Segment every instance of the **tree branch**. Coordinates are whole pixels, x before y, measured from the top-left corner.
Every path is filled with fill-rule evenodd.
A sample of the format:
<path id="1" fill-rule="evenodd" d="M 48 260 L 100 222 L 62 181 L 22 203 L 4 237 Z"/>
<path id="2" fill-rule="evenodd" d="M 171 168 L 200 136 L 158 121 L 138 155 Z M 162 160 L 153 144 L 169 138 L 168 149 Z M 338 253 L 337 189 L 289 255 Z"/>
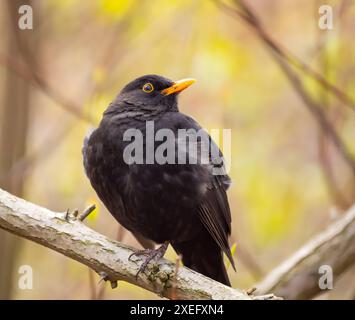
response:
<path id="1" fill-rule="evenodd" d="M 272 271 L 257 287 L 256 294 L 262 294 L 271 290 L 276 294 L 288 299 L 309 299 L 322 292 L 319 286 L 319 279 L 322 275 L 318 273 L 321 265 L 328 265 L 332 267 L 334 280 L 348 268 L 355 263 L 355 204 L 340 219 L 333 223 L 324 231 L 319 234 L 302 247 L 288 259 Z"/>
<path id="2" fill-rule="evenodd" d="M 54 212 L 14 196 L 0 189 L 0 227 L 12 233 L 50 248 L 89 267 L 113 282 L 120 280 L 131 283 L 153 292 L 163 297 L 169 298 L 173 296 L 179 299 L 235 299 L 239 300 L 262 299 L 276 299 L 275 295 L 252 296 L 240 290 L 230 288 L 189 269 L 184 267 L 179 268 L 177 277 L 175 264 L 162 258 L 155 266 L 149 266 L 145 274 L 140 274 L 136 279 L 136 275 L 141 261 L 129 261 L 128 257 L 133 253 L 133 248 L 108 238 L 94 231 L 75 218 L 64 213 Z"/>

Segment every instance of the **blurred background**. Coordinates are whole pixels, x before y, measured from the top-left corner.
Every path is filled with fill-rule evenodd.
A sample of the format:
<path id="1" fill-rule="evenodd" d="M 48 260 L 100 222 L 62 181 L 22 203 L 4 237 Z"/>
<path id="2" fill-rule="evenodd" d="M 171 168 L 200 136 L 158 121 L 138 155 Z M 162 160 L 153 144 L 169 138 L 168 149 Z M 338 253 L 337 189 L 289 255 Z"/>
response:
<path id="1" fill-rule="evenodd" d="M 312 113 L 267 46 L 250 26 L 216 1 L 208 0 L 147 1 L 121 0 L 52 0 L 12 1 L 0 0 L 0 187 L 39 205 L 58 211 L 77 208 L 82 211 L 88 204 L 96 203 L 98 207 L 85 223 L 99 232 L 134 246 L 139 246 L 132 236 L 116 223 L 98 199 L 83 171 L 81 149 L 83 138 L 88 130 L 97 125 L 105 108 L 125 84 L 137 77 L 149 73 L 160 74 L 172 79 L 192 77 L 199 81 L 180 96 L 180 110 L 198 120 L 206 128 L 232 128 L 232 157 L 230 174 L 234 182 L 228 194 L 233 218 L 232 242 L 238 272 L 228 271 L 234 287 L 248 289 L 351 205 L 355 198 L 355 176 L 349 160 L 355 153 L 355 113 L 304 70 L 297 70 L 307 95 L 319 104 L 343 144 L 340 149 L 319 125 L 319 119 Z M 355 97 L 355 44 L 353 40 L 355 27 L 355 7 L 353 1 L 326 1 L 333 7 L 333 30 L 321 30 L 318 25 L 320 5 L 325 4 L 318 0 L 254 0 L 246 2 L 262 22 L 263 27 L 277 43 L 345 92 Z M 0 230 L 0 299 L 159 299 L 156 295 L 126 283 L 120 283 L 117 289 L 111 291 L 110 284 L 98 283 L 99 277 L 86 267 L 53 251 Z M 335 288 L 320 297 L 330 299 L 355 299 L 354 267 L 336 281 Z M 26 3 L 33 7 L 33 30 L 20 30 L 18 26 L 19 6 Z M 33 290 L 20 290 L 17 285 L 20 265 L 30 265 L 33 269 Z M 176 255 L 170 247 L 166 258 L 174 260 Z M 224 4 L 236 7 L 237 1 L 228 1 Z"/>

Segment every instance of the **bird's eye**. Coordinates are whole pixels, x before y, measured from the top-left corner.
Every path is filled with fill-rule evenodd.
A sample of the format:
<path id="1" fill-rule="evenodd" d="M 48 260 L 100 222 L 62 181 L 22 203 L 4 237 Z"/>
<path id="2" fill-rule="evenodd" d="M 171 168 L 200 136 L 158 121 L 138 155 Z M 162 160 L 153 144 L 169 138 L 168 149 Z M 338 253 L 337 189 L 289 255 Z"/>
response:
<path id="1" fill-rule="evenodd" d="M 145 85 L 144 83 L 142 90 L 147 93 L 151 93 L 154 89 L 154 86 L 150 83 L 146 83 Z"/>

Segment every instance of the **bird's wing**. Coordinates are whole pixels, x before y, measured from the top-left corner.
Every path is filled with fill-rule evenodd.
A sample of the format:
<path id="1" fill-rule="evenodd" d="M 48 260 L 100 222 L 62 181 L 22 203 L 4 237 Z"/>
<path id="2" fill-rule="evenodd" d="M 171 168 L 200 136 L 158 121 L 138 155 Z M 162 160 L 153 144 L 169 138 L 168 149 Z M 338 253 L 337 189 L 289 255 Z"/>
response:
<path id="1" fill-rule="evenodd" d="M 232 255 L 229 247 L 228 240 L 231 230 L 231 215 L 226 192 L 219 178 L 215 177 L 213 182 L 209 185 L 202 201 L 198 207 L 199 216 L 203 224 L 209 233 L 221 249 L 228 257 L 234 269 L 235 267 Z"/>
<path id="2" fill-rule="evenodd" d="M 203 143 L 207 141 L 210 144 L 207 162 L 209 163 L 206 167 L 209 172 L 209 179 L 205 193 L 202 201 L 199 205 L 197 210 L 201 221 L 211 236 L 229 259 L 235 270 L 235 266 L 231 252 L 229 247 L 228 238 L 231 232 L 231 214 L 228 202 L 226 191 L 231 183 L 231 179 L 226 173 L 223 155 L 221 151 L 208 134 L 209 133 L 205 132 L 207 139 L 202 139 L 196 142 L 199 144 Z M 193 129 L 198 130 L 202 128 L 192 118 L 185 116 Z M 197 146 L 197 150 L 201 151 L 205 147 Z M 215 175 L 214 169 L 219 169 L 219 174 Z"/>
<path id="3" fill-rule="evenodd" d="M 231 182 L 229 177 L 225 171 L 224 159 L 222 153 L 212 139 L 210 139 L 211 148 L 214 148 L 219 151 L 211 154 L 210 152 L 208 169 L 210 173 L 210 181 L 208 182 L 206 192 L 202 201 L 198 207 L 199 216 L 205 227 L 221 249 L 228 257 L 234 269 L 235 267 L 232 255 L 229 247 L 228 238 L 231 232 L 231 213 L 226 192 Z M 220 169 L 219 175 L 215 175 L 213 169 L 217 168 Z"/>

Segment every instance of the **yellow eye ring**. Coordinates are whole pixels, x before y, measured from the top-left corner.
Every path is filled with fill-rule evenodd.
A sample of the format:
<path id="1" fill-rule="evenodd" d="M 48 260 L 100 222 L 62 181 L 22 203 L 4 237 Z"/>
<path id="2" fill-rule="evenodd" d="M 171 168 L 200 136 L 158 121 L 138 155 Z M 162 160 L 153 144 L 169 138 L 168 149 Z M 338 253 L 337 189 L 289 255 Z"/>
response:
<path id="1" fill-rule="evenodd" d="M 151 83 L 147 83 L 143 85 L 142 90 L 147 93 L 151 93 L 154 89 L 154 87 Z"/>

